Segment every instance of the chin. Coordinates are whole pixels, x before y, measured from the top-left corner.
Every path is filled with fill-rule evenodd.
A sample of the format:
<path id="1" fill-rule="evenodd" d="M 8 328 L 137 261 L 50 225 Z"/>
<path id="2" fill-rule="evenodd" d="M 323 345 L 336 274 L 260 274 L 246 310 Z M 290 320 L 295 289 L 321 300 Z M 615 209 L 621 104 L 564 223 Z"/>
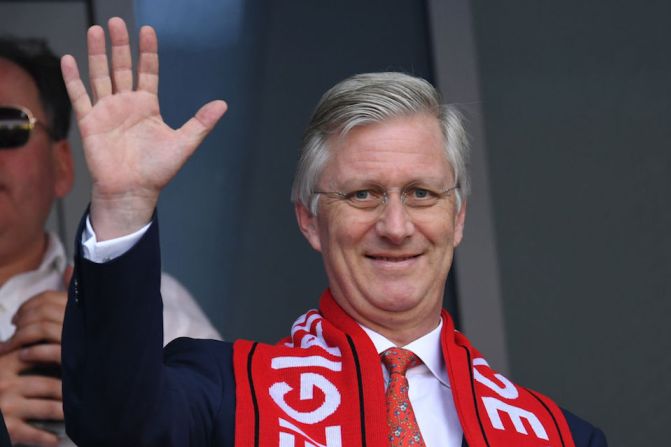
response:
<path id="1" fill-rule="evenodd" d="M 370 300 L 376 303 L 378 307 L 386 311 L 393 312 L 402 312 L 410 310 L 417 307 L 422 303 L 424 296 L 415 287 L 382 287 L 375 291 L 371 291 L 371 296 L 376 297 Z"/>

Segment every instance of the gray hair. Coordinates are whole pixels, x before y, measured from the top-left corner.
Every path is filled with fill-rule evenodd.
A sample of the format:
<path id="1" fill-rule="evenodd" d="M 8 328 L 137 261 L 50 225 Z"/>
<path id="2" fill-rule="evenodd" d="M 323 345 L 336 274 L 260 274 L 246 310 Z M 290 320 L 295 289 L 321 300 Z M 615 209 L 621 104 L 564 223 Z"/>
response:
<path id="1" fill-rule="evenodd" d="M 441 105 L 439 94 L 433 86 L 423 79 L 397 72 L 358 74 L 342 81 L 327 91 L 320 100 L 305 131 L 299 160 L 293 183 L 291 197 L 292 202 L 300 202 L 316 216 L 318 208 L 318 195 L 314 194 L 316 186 L 330 156 L 327 140 L 333 135 L 344 136 L 355 127 L 380 122 L 398 117 L 424 113 L 435 117 L 439 122 L 443 134 L 445 155 L 453 170 L 455 180 L 459 187 L 456 194 L 458 207 L 470 192 L 470 181 L 466 167 L 468 160 L 468 144 L 460 113 L 453 106 Z"/>

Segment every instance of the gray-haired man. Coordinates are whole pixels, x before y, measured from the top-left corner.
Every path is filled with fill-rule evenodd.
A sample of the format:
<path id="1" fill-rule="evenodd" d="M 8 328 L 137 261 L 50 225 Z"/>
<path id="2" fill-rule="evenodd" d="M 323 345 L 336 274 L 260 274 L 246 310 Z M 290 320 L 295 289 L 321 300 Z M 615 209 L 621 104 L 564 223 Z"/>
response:
<path id="1" fill-rule="evenodd" d="M 158 70 L 157 39 L 151 27 L 141 29 L 137 87 L 133 88 L 127 32 L 121 19 L 109 20 L 112 50 L 111 72 L 107 67 L 103 30 L 98 26 L 88 30 L 94 103 L 90 102 L 71 56 L 62 59 L 63 74 L 77 114 L 94 185 L 90 212 L 83 225 L 64 333 L 64 399 L 68 431 L 80 445 L 351 446 L 512 446 L 605 446 L 601 431 L 558 407 L 547 397 L 516 385 L 492 369 L 441 308 L 444 286 L 456 247 L 462 240 L 468 189 L 464 132 L 455 112 L 440 106 L 436 90 L 423 80 L 399 73 L 357 75 L 336 85 L 323 96 L 307 129 L 293 190 L 294 204 L 299 227 L 312 247 L 321 252 L 329 283 L 316 308 L 297 318 L 288 337 L 274 346 L 242 340 L 232 343 L 179 339 L 160 350 L 160 315 L 158 225 L 154 213 L 159 193 L 227 110 L 222 100 L 207 104 L 179 130 L 170 129 L 160 119 L 157 94 Z M 106 263 L 91 252 L 97 241 L 107 241 L 120 257 Z M 123 318 L 132 308 L 133 318 Z"/>

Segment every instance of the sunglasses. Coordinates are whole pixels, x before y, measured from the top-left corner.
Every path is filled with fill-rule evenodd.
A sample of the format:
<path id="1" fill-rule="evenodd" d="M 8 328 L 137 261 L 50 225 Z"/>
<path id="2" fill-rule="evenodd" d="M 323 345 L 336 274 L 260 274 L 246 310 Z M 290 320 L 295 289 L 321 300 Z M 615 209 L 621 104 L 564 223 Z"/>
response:
<path id="1" fill-rule="evenodd" d="M 48 127 L 36 119 L 30 111 L 26 108 L 18 106 L 0 106 L 0 150 L 5 149 L 19 148 L 27 143 L 30 138 L 31 132 L 38 126 L 43 128 L 51 138 L 51 133 Z"/>

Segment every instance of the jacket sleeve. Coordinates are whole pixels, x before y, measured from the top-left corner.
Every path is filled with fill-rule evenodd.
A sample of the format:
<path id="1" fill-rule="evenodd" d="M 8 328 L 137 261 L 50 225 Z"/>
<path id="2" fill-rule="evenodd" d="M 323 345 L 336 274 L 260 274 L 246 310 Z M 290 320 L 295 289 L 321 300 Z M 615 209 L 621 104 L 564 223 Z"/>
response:
<path id="1" fill-rule="evenodd" d="M 232 348 L 228 343 L 203 340 L 177 339 L 163 350 L 162 302 L 160 292 L 161 273 L 158 224 L 156 219 L 137 244 L 126 253 L 110 262 L 99 264 L 88 261 L 81 256 L 81 224 L 76 241 L 75 270 L 70 286 L 62 339 L 63 397 L 67 433 L 78 446 L 116 446 L 123 445 L 144 446 L 201 446 L 219 444 L 212 439 L 222 428 L 218 426 L 223 413 L 230 412 L 232 372 L 231 363 Z"/>

